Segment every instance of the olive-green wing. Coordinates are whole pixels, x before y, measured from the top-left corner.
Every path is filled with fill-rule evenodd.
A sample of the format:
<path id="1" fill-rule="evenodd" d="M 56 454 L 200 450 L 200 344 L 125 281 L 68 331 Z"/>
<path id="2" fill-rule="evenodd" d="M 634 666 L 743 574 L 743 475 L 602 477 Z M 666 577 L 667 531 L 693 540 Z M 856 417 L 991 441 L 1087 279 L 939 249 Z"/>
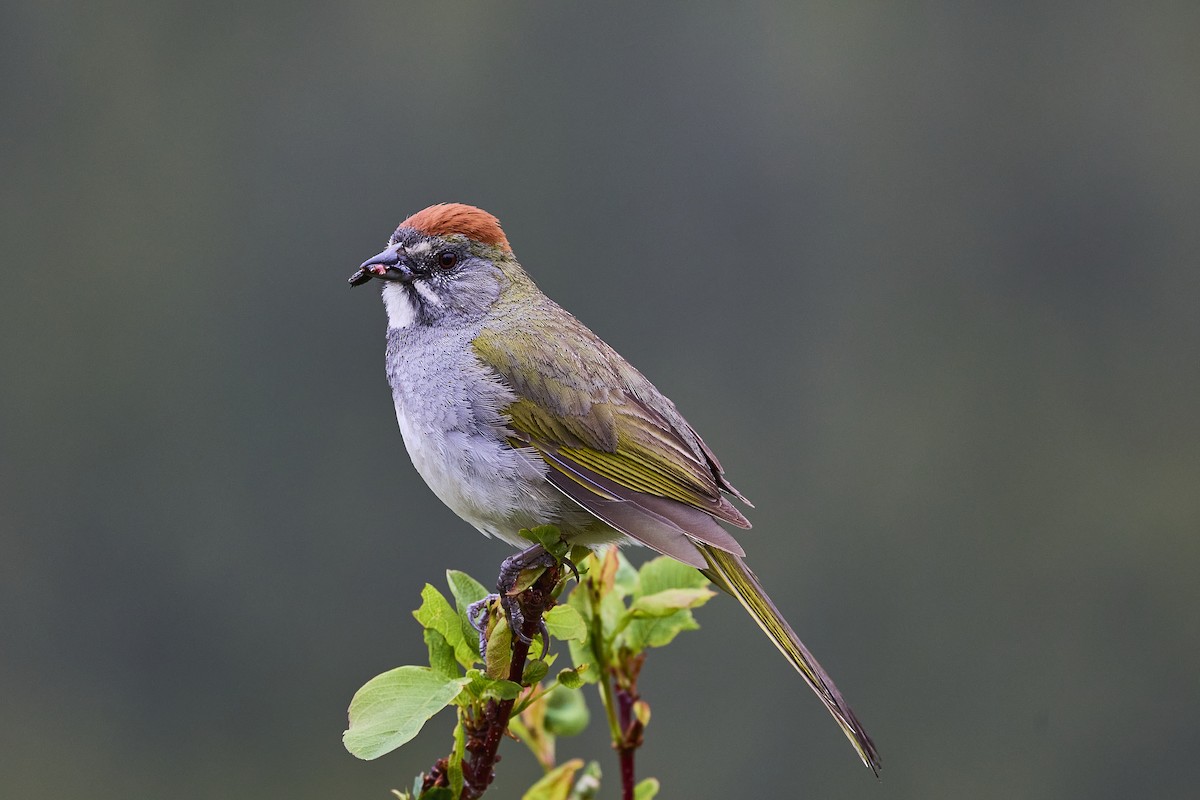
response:
<path id="1" fill-rule="evenodd" d="M 540 309 L 523 309 L 520 331 L 501 341 L 485 332 L 473 342 L 477 354 L 518 396 L 503 412 L 508 418 L 511 443 L 536 449 L 549 466 L 548 479 L 564 493 L 611 526 L 657 550 L 702 570 L 715 584 L 737 598 L 818 695 L 868 766 L 877 772 L 880 764 L 875 747 L 832 681 L 784 619 L 741 558 L 745 552 L 716 519 L 747 528 L 750 524 L 721 493 L 745 499 L 724 479 L 719 462 L 667 398 L 601 340 L 564 312 L 539 316 Z"/>
<path id="2" fill-rule="evenodd" d="M 650 382 L 584 326 L 574 321 L 564 329 L 559 318 L 553 326 L 534 317 L 514 336 L 505 335 L 503 343 L 486 331 L 474 340 L 476 355 L 514 391 L 518 399 L 504 410 L 514 444 L 535 448 L 551 468 L 547 477 L 563 492 L 608 524 L 653 548 L 702 569 L 708 565 L 690 540 L 698 540 L 728 552 L 744 556 L 744 551 L 716 518 L 747 529 L 750 523 L 721 493 L 742 497 L 725 479 L 716 458 L 673 406 Z"/>

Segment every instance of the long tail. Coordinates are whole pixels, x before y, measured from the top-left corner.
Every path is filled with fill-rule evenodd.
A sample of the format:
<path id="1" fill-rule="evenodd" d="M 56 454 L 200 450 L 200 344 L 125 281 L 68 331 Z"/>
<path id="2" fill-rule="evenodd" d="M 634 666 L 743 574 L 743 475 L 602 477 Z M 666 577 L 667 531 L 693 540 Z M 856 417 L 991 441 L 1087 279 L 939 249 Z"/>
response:
<path id="1" fill-rule="evenodd" d="M 832 680 L 801 641 L 769 597 L 754 574 L 738 556 L 722 551 L 700 542 L 695 542 L 710 567 L 702 571 L 708 579 L 725 591 L 737 598 L 771 640 L 800 674 L 821 700 L 852 744 L 862 761 L 878 776 L 881 764 L 873 742 L 857 719 Z"/>

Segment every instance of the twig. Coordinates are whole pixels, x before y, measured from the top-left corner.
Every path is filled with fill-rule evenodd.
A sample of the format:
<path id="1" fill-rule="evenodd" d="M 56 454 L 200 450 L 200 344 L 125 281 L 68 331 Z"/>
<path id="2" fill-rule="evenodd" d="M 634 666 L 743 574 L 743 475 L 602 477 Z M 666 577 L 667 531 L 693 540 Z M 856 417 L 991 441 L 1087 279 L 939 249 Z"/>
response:
<path id="1" fill-rule="evenodd" d="M 633 698 L 625 689 L 619 689 L 617 693 L 620 723 L 623 734 L 622 739 L 617 748 L 619 756 L 623 800 L 633 800 L 634 796 L 635 774 L 634 756 L 636 747 L 631 747 L 625 739 L 624 732 L 629 730 L 632 717 Z"/>
<path id="2" fill-rule="evenodd" d="M 620 764 L 623 800 L 633 800 L 636 780 L 634 755 L 643 742 L 644 725 L 635 715 L 634 708 L 640 697 L 637 691 L 637 679 L 645 659 L 645 653 L 640 653 L 622 665 L 628 670 L 626 674 L 615 673 L 617 707 L 621 733 L 619 741 L 613 743 L 618 752 Z"/>
<path id="3" fill-rule="evenodd" d="M 494 766 L 500 759 L 497 750 L 506 731 L 516 699 L 488 702 L 482 719 L 468 721 L 466 749 L 469 755 L 463 762 L 464 789 L 461 796 L 462 800 L 475 800 L 482 796 L 494 778 Z M 561 569 L 558 565 L 549 568 L 527 589 L 516 597 L 522 613 L 520 629 L 512 638 L 512 657 L 508 679 L 520 684 L 532 640 L 538 635 L 543 615 L 554 603 L 553 591 L 558 581 Z"/>

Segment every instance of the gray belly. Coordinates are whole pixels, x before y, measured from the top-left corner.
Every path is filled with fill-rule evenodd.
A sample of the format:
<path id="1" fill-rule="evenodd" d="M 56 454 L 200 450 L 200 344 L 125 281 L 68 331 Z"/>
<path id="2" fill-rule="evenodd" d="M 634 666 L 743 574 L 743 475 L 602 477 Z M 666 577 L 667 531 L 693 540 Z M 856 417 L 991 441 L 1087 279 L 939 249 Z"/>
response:
<path id="1" fill-rule="evenodd" d="M 393 331 L 389 333 L 388 370 L 399 426 L 414 467 L 443 503 L 478 530 L 522 548 L 529 544 L 517 531 L 543 524 L 557 524 L 566 536 L 584 543 L 605 543 L 620 538 L 620 534 L 597 520 L 552 486 L 544 477 L 548 467 L 534 450 L 510 447 L 505 438 L 505 421 L 502 411 L 514 401 L 516 396 L 477 360 L 469 344 L 474 334 L 468 330 L 433 349 L 442 357 L 436 358 L 419 338 Z"/>
<path id="2" fill-rule="evenodd" d="M 420 410 L 415 412 L 397 403 L 396 410 L 400 429 L 414 467 L 441 501 L 462 518 L 486 534 L 496 536 L 519 547 L 525 542 L 516 534 L 520 529 L 553 522 L 561 516 L 562 496 L 555 497 L 545 490 L 555 491 L 544 479 L 545 465 L 536 463 L 536 455 L 531 457 L 500 442 L 486 434 L 459 429 L 431 430 L 425 423 Z"/>

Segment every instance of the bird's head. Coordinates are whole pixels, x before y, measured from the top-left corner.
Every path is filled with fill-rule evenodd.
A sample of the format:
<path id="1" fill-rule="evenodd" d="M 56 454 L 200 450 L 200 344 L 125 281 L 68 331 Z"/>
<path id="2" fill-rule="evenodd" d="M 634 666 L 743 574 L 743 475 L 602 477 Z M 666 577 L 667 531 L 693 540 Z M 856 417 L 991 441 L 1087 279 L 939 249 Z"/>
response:
<path id="1" fill-rule="evenodd" d="M 452 203 L 433 205 L 405 219 L 392 235 L 385 250 L 364 262 L 349 279 L 350 285 L 359 285 L 374 279 L 380 280 L 390 327 L 395 328 L 474 320 L 486 314 L 503 294 L 528 280 L 515 260 L 509 243 L 496 217 L 478 208 L 463 204 Z"/>

